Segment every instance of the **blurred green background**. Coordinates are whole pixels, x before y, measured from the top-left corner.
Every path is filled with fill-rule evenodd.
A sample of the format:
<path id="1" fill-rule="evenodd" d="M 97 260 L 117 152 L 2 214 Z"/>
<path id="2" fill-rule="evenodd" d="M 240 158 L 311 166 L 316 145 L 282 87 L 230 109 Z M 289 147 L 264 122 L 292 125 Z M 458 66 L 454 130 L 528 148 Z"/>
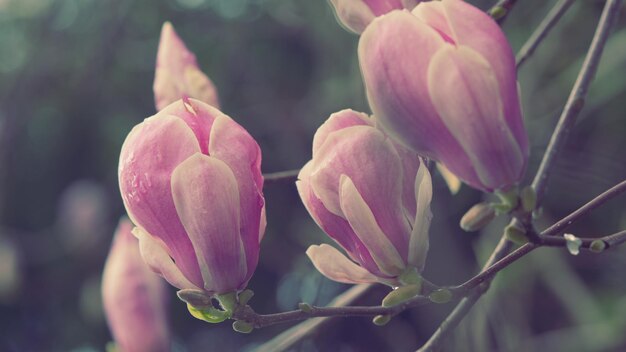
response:
<path id="1" fill-rule="evenodd" d="M 111 338 L 102 312 L 100 293 L 101 273 L 116 222 L 124 212 L 117 185 L 117 162 L 121 145 L 130 128 L 155 112 L 151 85 L 161 23 L 170 20 L 219 90 L 223 111 L 247 128 L 262 146 L 264 173 L 298 168 L 309 159 L 313 132 L 332 113 L 346 107 L 368 112 L 356 56 L 357 37 L 339 27 L 326 0 L 0 0 L 0 351 L 102 351 Z M 562 249 L 540 249 L 508 268 L 445 345 L 446 351 L 626 351 L 626 248 L 618 248 L 602 255 L 583 253 L 575 258 Z M 584 110 L 553 173 L 539 226 L 547 226 L 626 176 L 626 24 L 622 16 L 611 38 Z M 294 184 L 278 183 L 265 186 L 268 225 L 258 269 L 249 286 L 257 293 L 251 303 L 258 312 L 268 313 L 295 308 L 300 301 L 323 305 L 349 286 L 329 281 L 317 273 L 303 253 L 308 245 L 328 240 L 308 216 L 300 202 Z M 604 1 L 578 0 L 520 73 L 525 119 L 533 147 L 527 179 L 533 175 L 580 66 Z M 463 212 L 482 198 L 481 194 L 466 187 L 452 197 L 441 178 L 435 175 L 434 221 L 431 231 L 431 247 L 425 276 L 439 285 L 457 284 L 472 276 L 491 251 L 507 219 L 499 219 L 481 233 L 462 233 L 457 224 Z M 401 314 L 385 327 L 377 327 L 363 317 L 337 320 L 293 348 L 297 351 L 413 351 L 427 339 L 453 305 L 421 307 Z M 278 326 L 243 335 L 231 331 L 230 324 L 211 325 L 192 318 L 172 291 L 171 320 L 175 351 L 232 351 L 252 349 L 288 327 Z M 515 50 L 519 48 L 555 1 L 520 0 L 503 27 Z M 626 228 L 626 200 L 621 196 L 570 229 L 577 236 L 601 236 Z M 381 286 L 357 303 L 377 304 L 387 291 Z M 484 10 L 496 1 L 471 1 Z"/>

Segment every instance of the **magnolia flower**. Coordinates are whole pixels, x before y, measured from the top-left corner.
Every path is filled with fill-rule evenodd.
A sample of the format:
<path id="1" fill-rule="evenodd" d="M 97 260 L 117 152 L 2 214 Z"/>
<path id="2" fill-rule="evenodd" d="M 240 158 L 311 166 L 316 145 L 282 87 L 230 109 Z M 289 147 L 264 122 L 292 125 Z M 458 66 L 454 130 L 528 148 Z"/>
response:
<path id="1" fill-rule="evenodd" d="M 415 151 L 441 162 L 454 174 L 471 186 L 484 191 L 505 190 L 519 181 L 525 172 L 528 156 L 528 139 L 523 124 L 518 93 L 514 55 L 504 35 L 495 21 L 482 11 L 460 0 L 444 0 L 420 3 L 413 11 L 395 11 L 374 20 L 361 36 L 359 46 L 359 60 L 371 107 L 382 128 Z"/>
<path id="2" fill-rule="evenodd" d="M 198 99 L 219 109 L 219 104 L 217 91 L 213 83 L 199 68 L 194 54 L 188 50 L 184 43 L 176 33 L 170 22 L 164 22 L 162 29 L 157 56 L 155 76 L 153 87 L 155 99 L 155 103 L 157 111 L 162 109 L 183 97 L 188 97 Z"/>
<path id="3" fill-rule="evenodd" d="M 142 260 L 137 239 L 131 233 L 133 225 L 129 220 L 124 218 L 119 223 L 104 269 L 102 285 L 102 292 L 104 308 L 111 332 L 119 350 L 126 352 L 147 352 L 170 351 L 170 338 L 167 323 L 167 291 L 163 280 L 151 271 Z"/>
<path id="4" fill-rule="evenodd" d="M 262 191 L 263 179 L 260 169 L 261 155 L 258 144 L 242 127 L 214 107 L 194 99 L 184 99 L 175 102 L 133 128 L 122 146 L 119 167 L 119 180 L 122 197 L 128 214 L 137 227 L 135 233 L 139 238 L 143 257 L 149 266 L 173 285 L 181 289 L 199 289 L 211 294 L 227 293 L 244 289 L 258 263 L 259 243 L 265 230 L 265 209 Z"/>
<path id="5" fill-rule="evenodd" d="M 394 10 L 401 9 L 406 9 L 411 10 L 422 0 L 330 0 L 338 19 L 346 28 L 353 32 L 358 34 L 362 32 L 373 19 Z"/>
<path id="6" fill-rule="evenodd" d="M 401 286 L 400 276 L 407 271 L 422 271 L 428 248 L 428 231 L 431 217 L 430 208 L 432 189 L 429 173 L 416 154 L 396 143 L 374 127 L 374 122 L 364 114 L 347 109 L 332 115 L 316 132 L 313 143 L 313 157 L 300 172 L 297 187 L 303 203 L 318 225 L 346 251 L 348 258 L 330 245 L 311 246 L 306 253 L 319 271 L 332 280 L 347 283 L 379 282 L 394 286 Z"/>

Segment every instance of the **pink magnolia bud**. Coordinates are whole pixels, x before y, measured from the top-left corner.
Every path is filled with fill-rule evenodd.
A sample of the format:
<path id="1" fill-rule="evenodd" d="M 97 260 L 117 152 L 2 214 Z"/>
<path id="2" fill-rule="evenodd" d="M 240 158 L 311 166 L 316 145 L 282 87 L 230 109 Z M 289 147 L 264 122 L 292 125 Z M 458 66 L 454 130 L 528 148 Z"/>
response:
<path id="1" fill-rule="evenodd" d="M 179 37 L 170 22 L 165 22 L 162 28 L 157 57 L 155 76 L 153 87 L 155 99 L 155 103 L 157 111 L 162 109 L 173 102 L 185 97 L 195 98 L 213 106 L 219 109 L 219 104 L 217 91 L 213 83 L 199 68 L 194 54 L 188 50 L 184 43 Z"/>
<path id="2" fill-rule="evenodd" d="M 102 284 L 102 291 L 104 308 L 111 332 L 119 350 L 127 352 L 147 352 L 170 351 L 170 338 L 167 323 L 167 290 L 163 280 L 153 273 L 143 261 L 140 254 L 138 241 L 131 233 L 133 225 L 128 219 L 123 218 L 120 222 L 116 231 L 113 243 L 105 265 Z"/>
<path id="3" fill-rule="evenodd" d="M 330 0 L 338 19 L 347 29 L 357 34 L 362 33 L 367 26 L 371 22 L 376 18 L 394 10 L 405 9 L 411 10 L 422 0 Z"/>
<path id="4" fill-rule="evenodd" d="M 398 144 L 374 127 L 374 122 L 364 114 L 347 109 L 332 115 L 316 132 L 313 143 L 313 157 L 300 172 L 297 186 L 303 202 L 317 224 L 347 252 L 348 258 L 330 245 L 312 246 L 307 250 L 307 254 L 321 273 L 333 280 L 346 283 L 379 282 L 394 286 L 400 285 L 398 277 L 408 269 L 422 270 L 428 248 L 428 231 L 431 217 L 430 208 L 432 189 L 429 173 L 416 154 Z"/>
<path id="5" fill-rule="evenodd" d="M 135 233 L 140 240 L 142 255 L 149 266 L 173 285 L 181 289 L 200 289 L 212 294 L 226 293 L 245 288 L 258 263 L 259 243 L 265 230 L 265 209 L 262 191 L 263 179 L 260 169 L 261 155 L 258 144 L 242 127 L 214 107 L 193 99 L 184 99 L 175 102 L 133 128 L 122 146 L 119 167 L 119 180 L 122 197 L 130 218 L 138 227 Z"/>
<path id="6" fill-rule="evenodd" d="M 460 0 L 444 0 L 420 3 L 413 11 L 395 11 L 375 20 L 360 37 L 359 58 L 371 108 L 386 131 L 417 152 L 441 162 L 453 173 L 472 187 L 486 191 L 505 189 L 519 181 L 525 172 L 528 156 L 528 139 L 524 129 L 518 93 L 514 55 L 501 29 L 486 13 Z"/>

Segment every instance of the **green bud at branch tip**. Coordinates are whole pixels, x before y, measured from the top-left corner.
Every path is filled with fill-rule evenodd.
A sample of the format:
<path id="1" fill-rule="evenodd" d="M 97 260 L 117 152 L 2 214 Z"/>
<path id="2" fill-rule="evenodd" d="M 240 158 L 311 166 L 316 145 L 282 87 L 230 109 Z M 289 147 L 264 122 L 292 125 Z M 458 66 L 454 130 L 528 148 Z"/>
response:
<path id="1" fill-rule="evenodd" d="M 302 311 L 306 313 L 311 313 L 313 309 L 311 305 L 307 303 L 302 302 L 298 304 L 298 308 Z"/>
<path id="2" fill-rule="evenodd" d="M 449 289 L 443 288 L 434 291 L 430 293 L 429 298 L 433 303 L 441 304 L 448 303 L 452 298 L 452 293 Z"/>
<path id="3" fill-rule="evenodd" d="M 421 290 L 421 285 L 408 285 L 399 287 L 392 291 L 383 299 L 382 304 L 383 307 L 389 307 L 397 305 L 402 303 L 418 295 Z"/>
<path id="4" fill-rule="evenodd" d="M 237 306 L 237 296 L 236 292 L 231 292 L 229 293 L 216 295 L 215 298 L 219 301 L 220 305 L 224 311 L 229 312 L 233 312 L 234 310 Z"/>
<path id="5" fill-rule="evenodd" d="M 504 7 L 500 6 L 495 6 L 489 11 L 489 15 L 495 20 L 498 20 L 502 18 L 507 14 L 507 10 Z"/>
<path id="6" fill-rule="evenodd" d="M 527 213 L 531 213 L 535 208 L 537 203 L 537 199 L 535 190 L 531 186 L 527 186 L 521 191 L 520 196 L 521 203 L 523 210 Z"/>
<path id="7" fill-rule="evenodd" d="M 421 285 L 422 281 L 422 278 L 418 271 L 419 270 L 415 267 L 407 267 L 403 273 L 398 277 L 399 281 L 404 285 Z"/>
<path id="8" fill-rule="evenodd" d="M 254 296 L 254 292 L 253 291 L 249 289 L 245 289 L 245 290 L 238 294 L 239 305 L 243 306 L 247 305 L 247 304 L 252 297 Z"/>
<path id="9" fill-rule="evenodd" d="M 599 253 L 603 252 L 606 248 L 607 247 L 605 242 L 602 240 L 594 240 L 591 244 L 589 248 L 591 252 L 595 253 Z"/>
<path id="10" fill-rule="evenodd" d="M 232 326 L 233 330 L 238 332 L 241 333 L 249 333 L 254 329 L 252 325 L 250 323 L 240 320 L 236 320 L 238 321 L 233 322 Z"/>
<path id="11" fill-rule="evenodd" d="M 483 228 L 489 224 L 496 216 L 496 212 L 492 205 L 488 203 L 479 203 L 471 207 L 463 216 L 460 221 L 460 227 L 465 231 L 470 232 L 477 231 Z"/>
<path id="12" fill-rule="evenodd" d="M 528 238 L 526 235 L 526 230 L 515 225 L 510 225 L 505 228 L 505 235 L 508 240 L 519 245 L 521 245 L 525 244 L 529 242 Z"/>
<path id="13" fill-rule="evenodd" d="M 377 315 L 372 320 L 375 325 L 381 326 L 385 325 L 391 320 L 391 316 L 389 315 Z"/>

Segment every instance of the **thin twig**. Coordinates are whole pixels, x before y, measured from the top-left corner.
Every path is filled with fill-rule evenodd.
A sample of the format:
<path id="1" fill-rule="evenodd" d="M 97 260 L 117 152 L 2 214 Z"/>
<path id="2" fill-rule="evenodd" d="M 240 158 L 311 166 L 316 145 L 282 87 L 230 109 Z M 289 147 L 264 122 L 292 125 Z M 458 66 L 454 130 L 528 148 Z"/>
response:
<path id="1" fill-rule="evenodd" d="M 550 141 L 543 159 L 536 177 L 532 185 L 536 192 L 539 200 L 541 199 L 546 188 L 547 184 L 547 180 L 550 174 L 555 158 L 562 148 L 569 135 L 570 130 L 574 126 L 576 119 L 583 107 L 588 89 L 594 77 L 602 55 L 605 44 L 609 36 L 612 25 L 617 17 L 621 0 L 607 0 L 591 44 L 579 74 Z"/>
<path id="2" fill-rule="evenodd" d="M 531 35 L 519 51 L 516 57 L 516 65 L 518 70 L 534 52 L 541 42 L 545 39 L 547 35 L 554 26 L 561 18 L 574 2 L 574 0 L 559 0 L 555 6 L 550 11 Z"/>
<path id="3" fill-rule="evenodd" d="M 311 334 L 321 327 L 331 319 L 327 317 L 309 319 L 296 325 L 281 333 L 265 343 L 257 347 L 254 352 L 281 352 L 286 350 L 305 337 Z M 335 307 L 347 306 L 367 292 L 373 286 L 369 284 L 362 284 L 354 286 L 338 296 L 328 306 Z"/>
<path id="4" fill-rule="evenodd" d="M 548 178 L 556 156 L 563 146 L 576 119 L 584 104 L 584 99 L 590 84 L 594 76 L 612 25 L 616 18 L 621 0 L 608 0 L 604 8 L 587 55 L 578 76 L 543 158 L 532 185 L 536 192 L 538 203 L 543 198 Z M 480 297 L 481 293 L 477 292 L 462 300 L 448 317 L 444 321 L 431 337 L 419 350 L 423 352 L 435 350 L 446 335 L 456 327 Z M 512 245 L 506 238 L 502 237 L 498 245 L 486 265 L 490 267 L 502 259 Z"/>
<path id="5" fill-rule="evenodd" d="M 271 173 L 263 174 L 265 184 L 268 184 L 282 182 L 295 182 L 300 171 L 300 169 L 292 169 L 294 170 L 289 170 Z"/>
<path id="6" fill-rule="evenodd" d="M 572 213 L 542 232 L 542 235 L 551 236 L 561 233 L 566 228 L 574 222 L 594 209 L 602 205 L 619 194 L 626 192 L 626 179 L 601 194 Z"/>

